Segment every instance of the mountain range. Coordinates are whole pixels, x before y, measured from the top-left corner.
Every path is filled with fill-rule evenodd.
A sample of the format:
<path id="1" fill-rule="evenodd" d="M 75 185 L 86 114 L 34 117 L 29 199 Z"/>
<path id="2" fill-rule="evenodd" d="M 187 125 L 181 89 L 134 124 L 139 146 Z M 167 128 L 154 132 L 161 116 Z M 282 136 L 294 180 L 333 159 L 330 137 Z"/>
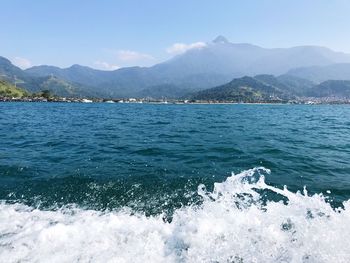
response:
<path id="1" fill-rule="evenodd" d="M 288 48 L 263 48 L 255 45 L 244 43 L 231 43 L 224 36 L 220 36 L 199 48 L 191 49 L 164 62 L 150 67 L 131 67 L 110 71 L 102 71 L 79 65 L 74 65 L 68 68 L 61 68 L 53 66 L 42 65 L 23 70 L 13 65 L 8 59 L 0 57 L 0 78 L 8 81 L 31 92 L 47 89 L 60 96 L 83 97 L 102 97 L 107 98 L 130 97 L 152 97 L 157 98 L 161 97 L 178 98 L 207 89 L 220 86 L 245 76 L 267 76 L 274 75 L 282 87 L 278 88 L 296 96 L 302 96 L 310 94 L 308 89 L 328 80 L 350 80 L 350 54 L 336 52 L 324 47 L 312 46 L 303 46 Z M 253 77 L 254 80 L 263 81 L 258 77 Z"/>

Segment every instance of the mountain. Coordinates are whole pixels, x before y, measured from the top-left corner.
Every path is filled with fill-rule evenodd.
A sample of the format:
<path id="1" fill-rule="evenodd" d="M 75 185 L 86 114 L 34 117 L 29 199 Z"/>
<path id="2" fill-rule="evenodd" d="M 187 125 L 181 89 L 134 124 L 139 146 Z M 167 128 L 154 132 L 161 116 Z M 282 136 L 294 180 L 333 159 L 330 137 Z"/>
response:
<path id="1" fill-rule="evenodd" d="M 191 99 L 200 100 L 211 100 L 224 101 L 247 102 L 260 102 L 275 101 L 291 99 L 295 97 L 286 91 L 277 86 L 278 80 L 272 76 L 265 76 L 249 77 L 245 76 L 245 77 L 234 79 L 230 82 L 224 85 L 208 89 L 194 93 L 191 97 Z M 268 79 L 269 83 L 270 81 L 277 82 L 273 85 L 269 84 L 263 79 Z"/>
<path id="2" fill-rule="evenodd" d="M 304 46 L 289 48 L 264 48 L 254 45 L 246 43 L 231 43 L 225 38 L 220 36 L 213 41 L 206 44 L 200 48 L 192 49 L 165 62 L 154 66 L 149 70 L 172 81 L 175 85 L 185 77 L 196 75 L 216 75 L 217 81 L 211 84 L 221 85 L 234 77 L 251 76 L 262 74 L 281 75 L 294 68 L 312 66 L 316 65 L 321 66 L 339 63 L 350 62 L 350 55 L 339 52 L 335 52 L 327 48 L 314 46 Z M 198 86 L 199 83 L 202 88 L 207 87 L 206 81 L 199 80 L 190 84 Z"/>
<path id="3" fill-rule="evenodd" d="M 33 72 L 21 69 L 15 66 L 6 58 L 0 57 L 0 78 L 7 81 L 12 84 L 16 83 L 17 86 L 24 89 L 29 91 L 35 93 L 39 92 L 43 90 L 49 90 L 53 94 L 64 97 L 68 96 L 71 97 L 102 97 L 105 95 L 94 87 L 94 89 L 87 85 L 71 82 L 65 80 L 66 76 L 64 76 L 57 73 L 61 71 L 59 67 L 45 66 L 40 67 L 44 71 L 41 73 L 36 71 L 36 67 L 33 68 Z M 70 74 L 74 75 L 75 74 L 74 70 L 69 70 Z M 87 72 L 90 68 L 85 67 L 78 66 L 78 68 L 86 68 Z M 95 75 L 91 73 L 91 79 L 93 79 Z M 59 78 L 54 75 L 58 75 L 62 78 Z M 73 69 L 77 68 L 74 65 L 72 68 Z M 47 71 L 44 73 L 45 69 Z"/>
<path id="4" fill-rule="evenodd" d="M 339 99 L 350 99 L 350 81 L 348 80 L 330 80 L 323 82 L 320 84 L 311 89 L 307 94 L 308 96 L 313 97 L 331 97 Z"/>
<path id="5" fill-rule="evenodd" d="M 22 81 L 28 77 L 24 72 L 24 71 L 17 67 L 12 64 L 11 61 L 3 57 L 0 57 L 0 78 L 3 79 L 7 80 L 11 82 L 20 81 Z"/>
<path id="6" fill-rule="evenodd" d="M 58 67 L 52 66 L 48 66 L 44 65 L 42 66 L 37 66 L 24 70 L 27 74 L 35 77 L 39 77 L 54 76 L 58 78 L 66 80 L 66 81 L 79 83 L 84 85 L 93 86 L 98 85 L 106 81 L 110 73 L 111 72 L 98 70 L 83 66 L 78 65 L 74 65 L 68 68 L 62 69 Z"/>
<path id="7" fill-rule="evenodd" d="M 319 83 L 329 80 L 350 80 L 350 63 L 339 63 L 337 64 L 333 64 L 324 66 L 320 66 L 304 67 L 293 69 L 287 72 L 288 75 L 296 76 L 302 78 L 310 80 Z"/>
<path id="8" fill-rule="evenodd" d="M 48 66 L 36 66 L 25 71 L 33 76 L 46 76 L 53 75 L 64 80 L 96 88 L 107 97 L 122 96 L 134 96 L 141 91 L 147 91 L 152 86 L 175 85 L 180 89 L 193 90 L 205 89 L 226 83 L 235 77 L 241 77 L 245 75 L 252 76 L 259 74 L 265 74 L 280 75 L 294 68 L 317 65 L 321 66 L 344 62 L 350 62 L 350 55 L 315 46 L 305 46 L 290 48 L 279 48 L 269 49 L 246 43 L 230 43 L 224 36 L 219 36 L 211 42 L 204 44 L 201 48 L 191 49 L 184 53 L 176 56 L 169 60 L 148 68 L 136 67 L 124 68 L 113 71 L 103 71 L 77 65 L 64 69 Z"/>
<path id="9" fill-rule="evenodd" d="M 337 63 L 349 63 L 350 55 L 343 53 L 339 52 L 335 52 L 327 48 L 315 46 L 301 46 L 297 47 L 278 49 L 268 49 L 267 51 L 268 55 L 261 58 L 262 59 L 255 60 L 253 64 L 249 66 L 248 70 L 250 74 L 269 74 L 278 75 L 283 74 L 288 71 L 294 68 L 316 66 L 323 66 L 332 64 Z"/>
<path id="10" fill-rule="evenodd" d="M 28 95 L 28 92 L 13 85 L 4 80 L 0 80 L 0 97 L 12 97 L 19 98 L 24 97 Z"/>
<path id="11" fill-rule="evenodd" d="M 127 97 L 132 97 L 142 94 L 160 97 L 166 94 L 164 87 L 169 87 L 171 93 L 175 85 L 177 90 L 197 91 L 225 84 L 234 78 L 239 78 L 244 76 L 267 75 L 283 75 L 287 72 L 291 76 L 318 82 L 330 79 L 346 79 L 349 72 L 346 66 L 350 64 L 350 54 L 335 52 L 326 48 L 314 46 L 304 46 L 289 48 L 264 48 L 246 43 L 232 43 L 220 35 L 211 42 L 204 44 L 197 48 L 193 48 L 166 61 L 150 67 L 133 67 L 123 68 L 113 71 L 104 71 L 78 65 L 74 65 L 68 68 L 60 68 L 46 65 L 33 67 L 23 71 L 4 58 L 0 59 L 0 75 L 11 82 L 21 82 L 20 86 L 30 90 L 37 90 L 42 84 L 41 78 L 54 77 L 76 88 L 73 94 L 80 96 L 87 96 L 93 94 L 106 98 Z M 301 93 L 311 85 L 304 80 L 298 81 L 293 78 L 289 84 L 285 80 L 289 77 L 284 76 L 284 83 L 291 92 Z M 300 68 L 309 70 L 314 68 L 323 70 L 308 74 Z M 335 66 L 332 74 L 323 74 L 335 64 L 343 66 Z M 53 88 L 57 84 L 50 82 Z M 293 82 L 297 87 L 292 87 Z"/>
<path id="12" fill-rule="evenodd" d="M 93 87 L 106 97 L 123 96 L 133 96 L 138 91 L 151 85 L 153 85 L 157 82 L 147 68 L 136 67 L 124 68 L 114 71 L 104 71 L 78 65 L 74 65 L 68 68 L 63 69 L 56 67 L 43 65 L 45 66 L 38 66 L 27 69 L 25 72 L 32 76 L 39 77 L 54 76 L 60 79 L 85 86 Z"/>

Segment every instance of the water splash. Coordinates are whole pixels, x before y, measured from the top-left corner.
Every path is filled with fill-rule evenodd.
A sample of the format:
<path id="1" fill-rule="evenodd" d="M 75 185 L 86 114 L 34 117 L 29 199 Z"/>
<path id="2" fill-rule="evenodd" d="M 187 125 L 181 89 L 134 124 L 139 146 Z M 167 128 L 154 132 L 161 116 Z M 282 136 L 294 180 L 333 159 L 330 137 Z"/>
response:
<path id="1" fill-rule="evenodd" d="M 19 204 L 0 204 L 0 262 L 7 262 L 170 262 L 350 262 L 350 230 L 347 225 L 350 221 L 350 201 L 343 202 L 343 208 L 333 209 L 322 194 L 309 196 L 305 188 L 303 192 L 292 193 L 287 188 L 281 189 L 265 184 L 264 175 L 270 171 L 262 167 L 252 169 L 230 177 L 224 182 L 215 184 L 212 192 L 207 191 L 203 185 L 199 186 L 198 193 L 204 200 L 201 206 L 189 206 L 176 211 L 171 222 L 163 221 L 163 215 L 148 217 L 141 214 L 133 214 L 127 209 L 105 212 L 68 207 L 55 211 L 43 211 Z M 263 201 L 262 191 L 268 190 L 283 197 L 286 201 Z"/>

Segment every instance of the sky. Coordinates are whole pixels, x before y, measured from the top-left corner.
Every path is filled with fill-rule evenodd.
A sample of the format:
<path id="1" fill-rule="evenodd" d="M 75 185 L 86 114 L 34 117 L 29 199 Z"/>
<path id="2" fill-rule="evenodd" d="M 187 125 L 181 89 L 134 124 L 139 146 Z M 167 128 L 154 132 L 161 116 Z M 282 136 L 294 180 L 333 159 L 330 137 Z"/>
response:
<path id="1" fill-rule="evenodd" d="M 276 47 L 289 47 L 301 45 L 316 45 L 325 46 L 337 51 L 350 52 L 350 0 L 191 0 L 46 0 L 0 0 L 0 54 L 22 68 L 45 64 L 66 67 L 77 64 L 105 70 L 113 70 L 121 67 L 136 66 L 150 66 L 164 61 L 191 48 L 199 48 L 219 35 L 223 35 L 233 43 L 250 43 L 269 48 Z"/>

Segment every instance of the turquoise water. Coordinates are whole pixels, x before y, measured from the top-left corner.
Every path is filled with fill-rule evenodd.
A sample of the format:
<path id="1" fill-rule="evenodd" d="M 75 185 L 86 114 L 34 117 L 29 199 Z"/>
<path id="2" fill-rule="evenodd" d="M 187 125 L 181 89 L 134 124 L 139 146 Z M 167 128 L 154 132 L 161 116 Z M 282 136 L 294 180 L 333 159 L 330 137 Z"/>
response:
<path id="1" fill-rule="evenodd" d="M 305 237 L 305 231 L 322 232 L 326 225 L 332 233 L 325 232 L 322 238 L 330 236 L 325 245 L 350 237 L 350 235 L 344 236 L 347 230 L 335 226 L 350 219 L 347 208 L 347 201 L 350 198 L 350 107 L 348 105 L 151 105 L 151 104 L 57 104 L 56 103 L 0 103 L 0 199 L 2 199 L 0 217 L 3 227 L 0 227 L 0 242 L 10 244 L 12 250 L 5 245 L 0 246 L 0 259 L 12 254 L 14 260 L 59 260 L 63 254 L 51 252 L 60 251 L 55 242 L 65 238 L 75 241 L 75 254 L 64 254 L 69 262 L 81 259 L 81 262 L 120 259 L 121 260 L 141 259 L 154 262 L 251 262 L 255 254 L 259 260 L 274 243 L 278 247 L 264 262 L 327 262 L 329 260 L 345 261 L 349 258 L 349 245 L 342 247 L 338 244 L 339 254 L 336 255 L 319 252 L 314 248 L 323 244 L 318 241 L 318 245 Z M 260 219 L 256 232 L 275 226 L 281 233 L 279 236 L 291 235 L 289 230 L 300 222 L 299 231 L 304 233 L 297 239 L 304 244 L 291 251 L 291 239 L 281 241 L 277 237 L 270 242 L 259 238 L 268 234 L 254 232 L 254 226 L 247 226 L 241 222 Z M 193 233 L 189 223 L 198 226 L 205 221 L 209 229 L 220 224 L 225 229 L 219 236 L 221 239 L 210 240 L 211 234 L 202 234 L 203 228 L 197 229 L 191 241 L 187 233 Z M 41 245 L 25 247 L 33 240 L 40 241 L 44 231 L 52 231 Z M 309 226 L 301 218 L 317 218 L 318 212 L 330 216 L 319 219 Z M 110 252 L 101 257 L 101 248 L 96 248 L 96 242 L 106 242 Z M 121 232 L 111 226 L 119 225 L 110 218 L 115 217 L 125 225 Z M 85 236 L 80 233 L 94 229 L 96 234 Z M 142 238 L 132 229 L 142 227 Z M 149 243 L 150 256 L 141 247 Z M 242 235 L 248 238 L 246 247 L 242 242 Z M 200 244 L 198 240 L 209 238 L 205 244 Z M 128 242 L 118 240 L 126 234 Z M 308 193 L 298 194 L 305 186 Z M 334 217 L 337 222 L 324 221 Z M 240 236 L 241 240 L 234 243 L 235 237 Z M 59 233 L 60 238 L 49 239 Z M 42 259 L 37 250 L 47 257 Z M 79 252 L 76 251 L 83 247 L 89 247 Z M 57 224 L 63 229 L 57 232 Z M 340 207 L 342 213 L 333 209 Z M 136 254 L 129 251 L 132 246 Z M 64 228 L 69 226 L 73 233 Z M 109 236 L 115 233 L 114 240 Z M 178 234 L 169 234 L 172 230 Z"/>

